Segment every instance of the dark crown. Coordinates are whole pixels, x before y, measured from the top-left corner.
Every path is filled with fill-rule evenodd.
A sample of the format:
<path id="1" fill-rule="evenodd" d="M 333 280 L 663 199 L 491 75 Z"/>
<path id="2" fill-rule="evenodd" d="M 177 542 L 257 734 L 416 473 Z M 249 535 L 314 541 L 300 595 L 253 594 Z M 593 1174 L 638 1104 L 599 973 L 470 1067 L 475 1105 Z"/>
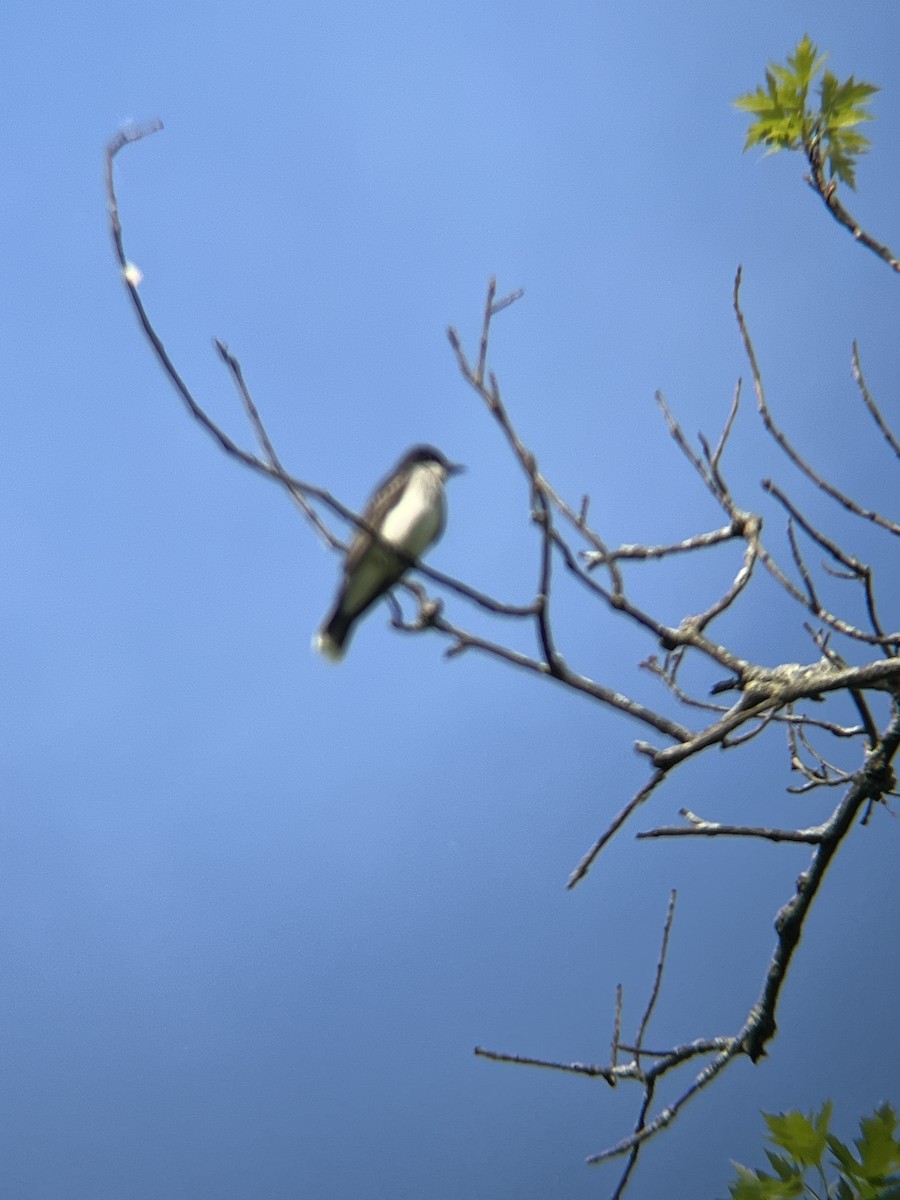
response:
<path id="1" fill-rule="evenodd" d="M 413 466 L 419 464 L 433 463 L 439 465 L 448 474 L 453 474 L 462 469 L 459 465 L 453 464 L 438 450 L 434 447 L 429 445 L 417 445 L 409 450 L 402 458 L 400 466 Z"/>

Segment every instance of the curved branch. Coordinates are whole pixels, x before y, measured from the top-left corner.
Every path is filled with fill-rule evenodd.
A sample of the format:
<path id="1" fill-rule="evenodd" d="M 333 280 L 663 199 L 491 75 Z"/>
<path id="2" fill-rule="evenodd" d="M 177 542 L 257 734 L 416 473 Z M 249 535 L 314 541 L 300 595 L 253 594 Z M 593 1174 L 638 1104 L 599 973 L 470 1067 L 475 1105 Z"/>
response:
<path id="1" fill-rule="evenodd" d="M 826 182 L 823 166 L 821 142 L 817 139 L 808 139 L 803 146 L 810 169 L 810 175 L 805 178 L 807 183 L 820 198 L 828 211 L 837 222 L 850 232 L 854 239 L 874 253 L 894 271 L 900 273 L 900 263 L 887 246 L 877 241 L 863 229 L 839 200 L 836 181 Z"/>

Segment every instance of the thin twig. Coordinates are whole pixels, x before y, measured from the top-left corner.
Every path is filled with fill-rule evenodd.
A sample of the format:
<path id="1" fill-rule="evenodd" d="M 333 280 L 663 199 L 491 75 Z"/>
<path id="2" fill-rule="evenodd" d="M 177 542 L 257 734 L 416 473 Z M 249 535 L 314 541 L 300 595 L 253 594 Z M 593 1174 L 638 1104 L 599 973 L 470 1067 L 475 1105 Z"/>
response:
<path id="1" fill-rule="evenodd" d="M 900 459 L 900 442 L 884 419 L 869 390 L 862 371 L 859 354 L 858 343 L 854 340 L 852 344 L 852 373 L 863 400 L 867 408 L 887 442 L 896 455 Z"/>
<path id="2" fill-rule="evenodd" d="M 639 1061 L 645 1034 L 659 995 L 668 949 L 672 925 L 674 917 L 677 893 L 674 888 L 670 894 L 664 927 L 660 952 L 653 984 L 635 1039 L 635 1060 Z"/>
<path id="3" fill-rule="evenodd" d="M 741 1051 L 740 1043 L 735 1041 L 730 1043 L 719 1055 L 700 1072 L 686 1091 L 671 1105 L 660 1111 L 651 1122 L 641 1125 L 630 1135 L 614 1145 L 586 1159 L 587 1165 L 598 1165 L 613 1158 L 632 1153 L 637 1148 L 666 1128 L 672 1123 L 686 1103 L 711 1083 L 714 1079 Z M 647 1082 L 655 1084 L 655 1078 Z"/>
<path id="4" fill-rule="evenodd" d="M 621 1039 L 623 1004 L 623 987 L 620 982 L 616 987 L 616 998 L 614 1020 L 614 1028 L 610 1051 L 610 1066 L 612 1070 L 616 1069 Z"/>
<path id="5" fill-rule="evenodd" d="M 615 1082 L 615 1072 L 608 1068 L 597 1065 L 574 1062 L 567 1064 L 525 1056 L 492 1051 L 480 1046 L 476 1046 L 473 1051 L 476 1056 L 494 1061 L 536 1067 L 599 1078 L 603 1079 L 612 1086 Z"/>
<path id="6" fill-rule="evenodd" d="M 583 857 L 569 878 L 566 888 L 571 889 L 587 874 L 591 866 L 604 847 L 638 807 L 645 802 L 665 777 L 665 771 L 657 770 L 645 786 L 639 790 L 617 815 L 590 849 Z"/>
<path id="7" fill-rule="evenodd" d="M 721 435 L 714 452 L 709 459 L 709 464 L 714 476 L 724 490 L 724 484 L 718 476 L 719 466 L 722 455 L 738 414 L 742 389 L 742 380 L 739 378 L 736 384 L 731 406 Z"/>
<path id="8" fill-rule="evenodd" d="M 689 537 L 679 542 L 662 545 L 625 544 L 609 551 L 582 551 L 582 557 L 589 570 L 601 565 L 624 560 L 649 560 L 665 558 L 676 554 L 706 549 L 741 536 L 731 524 L 715 530 Z"/>
<path id="9" fill-rule="evenodd" d="M 872 573 L 870 567 L 842 550 L 838 545 L 815 527 L 771 480 L 765 478 L 762 482 L 763 489 L 778 501 L 807 535 L 848 571 L 862 585 L 868 614 L 875 635 L 885 647 L 886 654 L 892 652 L 886 641 L 886 635 L 877 614 Z M 810 610 L 817 613 L 825 612 L 808 576 L 803 574 L 810 600 Z M 795 562 L 799 561 L 799 551 L 792 539 L 792 548 L 795 552 Z"/>
<path id="10" fill-rule="evenodd" d="M 831 484 L 815 471 L 797 451 L 783 432 L 775 423 L 766 399 L 759 367 L 740 301 L 740 292 L 742 272 L 740 266 L 736 275 L 733 294 L 733 306 L 746 353 L 751 367 L 758 408 L 766 429 L 796 467 L 817 487 L 854 515 L 869 521 L 900 537 L 900 525 L 884 517 L 875 511 L 863 507 Z"/>
<path id="11" fill-rule="evenodd" d="M 471 648 L 499 658 L 509 663 L 545 677 L 555 679 L 567 686 L 654 729 L 678 742 L 691 737 L 690 730 L 648 707 L 567 668 L 563 677 L 552 674 L 545 662 L 465 630 L 449 621 L 441 614 L 436 614 L 429 624 L 454 640 L 446 652 L 446 657 L 457 657 Z"/>
<path id="12" fill-rule="evenodd" d="M 636 839 L 646 839 L 668 837 L 703 836 L 726 836 L 760 838 L 774 842 L 787 842 L 809 844 L 817 844 L 821 841 L 822 827 L 818 827 L 801 830 L 793 830 L 717 823 L 704 820 L 686 808 L 681 808 L 680 815 L 689 823 L 682 826 L 662 826 L 649 830 L 637 832 Z"/>
<path id="13" fill-rule="evenodd" d="M 240 362 L 219 339 L 214 339 L 214 344 L 220 356 L 231 373 L 261 447 L 269 463 L 278 472 L 280 480 L 285 481 L 289 478 L 272 443 L 255 403 L 246 384 Z M 286 482 L 285 485 L 300 509 L 322 538 L 325 543 L 333 549 L 343 549 L 344 547 L 325 524 L 301 490 Z"/>

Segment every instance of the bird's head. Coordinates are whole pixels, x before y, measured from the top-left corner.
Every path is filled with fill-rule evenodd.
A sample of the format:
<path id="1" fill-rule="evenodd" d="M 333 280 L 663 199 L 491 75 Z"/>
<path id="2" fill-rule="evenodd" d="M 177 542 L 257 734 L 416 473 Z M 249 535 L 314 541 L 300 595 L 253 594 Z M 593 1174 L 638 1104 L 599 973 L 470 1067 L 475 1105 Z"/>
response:
<path id="1" fill-rule="evenodd" d="M 398 469 L 409 469 L 419 465 L 437 468 L 445 478 L 461 473 L 466 469 L 464 465 L 450 462 L 441 451 L 430 445 L 417 445 L 409 450 L 398 465 Z"/>

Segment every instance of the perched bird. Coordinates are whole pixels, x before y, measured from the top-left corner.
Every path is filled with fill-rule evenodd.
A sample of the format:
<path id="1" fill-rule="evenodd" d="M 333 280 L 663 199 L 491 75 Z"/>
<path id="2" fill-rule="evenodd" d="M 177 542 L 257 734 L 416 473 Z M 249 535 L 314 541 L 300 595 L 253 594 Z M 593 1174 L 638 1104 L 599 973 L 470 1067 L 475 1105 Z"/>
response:
<path id="1" fill-rule="evenodd" d="M 381 539 L 403 552 L 395 555 L 360 526 L 356 529 L 345 560 L 342 579 L 333 607 L 314 640 L 314 646 L 325 657 L 336 662 L 343 658 L 355 623 L 375 602 L 398 582 L 414 560 L 420 557 L 443 533 L 446 517 L 444 485 L 447 478 L 464 470 L 462 466 L 450 463 L 441 452 L 431 446 L 421 445 L 412 448 L 403 456 L 389 475 L 379 484 L 364 510 L 363 520 L 380 534 Z"/>

